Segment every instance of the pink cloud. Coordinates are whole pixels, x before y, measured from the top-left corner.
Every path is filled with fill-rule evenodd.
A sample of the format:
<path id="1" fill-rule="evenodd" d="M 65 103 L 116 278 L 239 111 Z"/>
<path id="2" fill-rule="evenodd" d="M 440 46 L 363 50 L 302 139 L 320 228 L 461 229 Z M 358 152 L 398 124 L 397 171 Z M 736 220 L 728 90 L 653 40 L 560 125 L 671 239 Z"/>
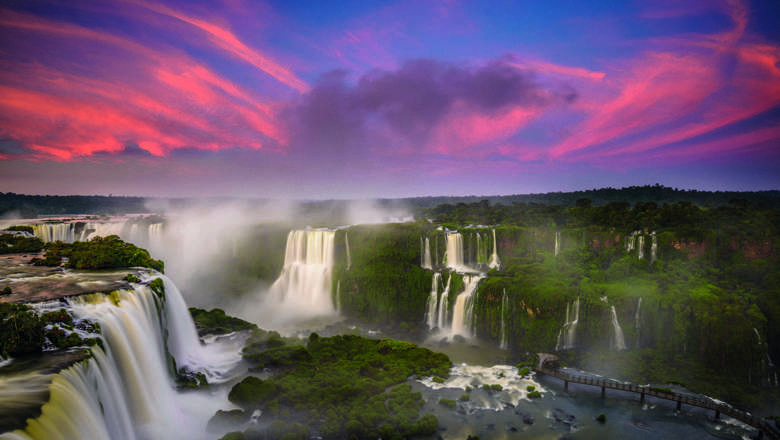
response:
<path id="1" fill-rule="evenodd" d="M 730 30 L 714 35 L 696 35 L 680 38 L 653 41 L 659 49 L 650 50 L 620 66 L 612 66 L 599 86 L 605 89 L 586 96 L 586 101 L 580 105 L 584 115 L 583 121 L 572 129 L 572 134 L 558 142 L 550 151 L 550 157 L 560 160 L 598 160 L 613 156 L 632 155 L 637 161 L 656 149 L 679 142 L 685 142 L 718 129 L 740 122 L 780 105 L 780 76 L 777 61 L 780 57 L 778 48 L 767 44 L 746 43 L 743 37 L 747 24 L 747 11 L 742 3 L 732 2 L 728 14 L 735 24 Z M 613 95 L 606 90 L 618 90 Z"/>
<path id="2" fill-rule="evenodd" d="M 147 2 L 139 0 L 128 0 L 155 12 L 186 22 L 208 34 L 210 41 L 219 48 L 246 62 L 273 77 L 282 83 L 302 93 L 309 91 L 309 86 L 288 68 L 281 65 L 259 51 L 248 46 L 229 30 L 203 19 L 190 16 L 156 2 Z"/>
<path id="3" fill-rule="evenodd" d="M 155 155 L 165 155 L 176 148 L 187 147 L 215 150 L 239 146 L 260 149 L 270 140 L 280 147 L 288 144 L 288 135 L 277 120 L 277 105 L 264 103 L 262 98 L 246 90 L 182 53 L 169 49 L 155 49 L 103 32 L 2 10 L 0 23 L 5 29 L 51 39 L 59 44 L 64 39 L 86 40 L 95 49 L 93 57 L 109 52 L 113 58 L 97 59 L 114 71 L 95 70 L 87 73 L 71 71 L 72 63 L 59 61 L 56 57 L 44 59 L 37 63 L 13 62 L 0 71 L 0 82 L 3 92 L 0 98 L 0 133 L 30 147 L 39 159 L 48 155 L 57 160 L 67 160 L 100 152 L 119 152 L 132 143 Z M 123 64 L 114 62 L 118 54 Z"/>

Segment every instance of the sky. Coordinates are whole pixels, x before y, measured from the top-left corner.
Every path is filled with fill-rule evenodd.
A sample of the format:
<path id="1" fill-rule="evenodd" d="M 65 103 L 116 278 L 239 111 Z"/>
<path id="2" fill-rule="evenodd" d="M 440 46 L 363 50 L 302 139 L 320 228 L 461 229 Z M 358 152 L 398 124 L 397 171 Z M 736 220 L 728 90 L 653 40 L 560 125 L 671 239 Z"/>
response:
<path id="1" fill-rule="evenodd" d="M 136 0 L 76 1 L 5 0 L 0 5 L 0 192 L 179 197 L 217 196 L 308 199 L 520 194 L 657 184 L 684 189 L 753 191 L 780 188 L 780 4 L 775 0 L 616 1 L 390 1 L 214 0 L 209 2 Z"/>

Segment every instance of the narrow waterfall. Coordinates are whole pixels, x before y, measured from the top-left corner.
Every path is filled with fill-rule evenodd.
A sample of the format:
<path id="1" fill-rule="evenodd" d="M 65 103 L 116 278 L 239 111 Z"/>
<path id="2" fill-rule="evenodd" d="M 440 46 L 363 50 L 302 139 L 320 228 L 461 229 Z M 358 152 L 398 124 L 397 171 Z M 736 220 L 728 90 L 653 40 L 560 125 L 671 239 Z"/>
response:
<path id="1" fill-rule="evenodd" d="M 452 322 L 450 332 L 450 336 L 459 335 L 469 338 L 473 336 L 473 318 L 474 296 L 478 284 L 482 277 L 478 275 L 464 275 L 464 290 L 457 296 L 453 307 Z"/>
<path id="2" fill-rule="evenodd" d="M 208 383 L 219 383 L 223 381 L 228 371 L 241 359 L 240 355 L 222 352 L 218 346 L 207 346 L 202 344 L 197 334 L 196 328 L 188 308 L 181 293 L 175 284 L 166 276 L 159 274 L 154 275 L 163 279 L 165 290 L 165 301 L 164 305 L 165 317 L 168 331 L 167 344 L 168 350 L 176 361 L 177 369 L 193 372 L 204 372 Z"/>
<path id="3" fill-rule="evenodd" d="M 428 237 L 424 237 L 424 241 L 421 237 L 421 242 L 423 246 L 422 252 L 421 253 L 422 257 L 421 266 L 424 269 L 431 270 L 433 269 L 430 246 L 430 241 Z"/>
<path id="4" fill-rule="evenodd" d="M 441 282 L 441 273 L 435 272 L 433 275 L 431 291 L 427 304 L 426 319 L 426 323 L 429 330 L 437 326 L 437 310 L 439 302 L 438 295 L 438 287 Z"/>
<path id="5" fill-rule="evenodd" d="M 451 283 L 452 275 L 450 274 L 447 280 L 446 284 L 442 293 L 439 299 L 439 304 L 437 310 L 437 317 L 436 326 L 440 329 L 444 329 L 448 324 L 449 301 L 450 287 Z"/>
<path id="6" fill-rule="evenodd" d="M 341 303 L 341 297 L 340 280 L 338 280 L 337 282 L 336 289 L 335 302 L 336 312 L 340 312 L 342 308 Z"/>
<path id="7" fill-rule="evenodd" d="M 556 231 L 555 233 L 554 250 L 554 255 L 557 257 L 560 251 L 560 231 Z"/>
<path id="8" fill-rule="evenodd" d="M 509 312 L 508 308 L 509 304 L 508 297 L 505 289 L 504 288 L 502 297 L 500 329 L 500 348 L 505 349 L 509 349 L 508 336 L 508 328 L 506 324 L 506 319 Z"/>
<path id="9" fill-rule="evenodd" d="M 618 351 L 627 349 L 625 344 L 624 335 L 621 326 L 620 326 L 614 305 L 611 308 L 611 320 L 613 337 L 612 339 L 611 348 Z"/>
<path id="10" fill-rule="evenodd" d="M 464 270 L 466 267 L 464 263 L 463 250 L 463 238 L 461 234 L 457 232 L 448 232 L 446 235 L 446 249 L 445 256 L 446 266 L 454 270 Z"/>
<path id="11" fill-rule="evenodd" d="M 579 319 L 580 300 L 579 296 L 571 305 L 567 304 L 566 313 L 566 319 L 559 332 L 555 349 L 556 351 L 574 349 L 576 342 L 576 331 Z M 573 314 L 569 312 L 573 310 Z"/>
<path id="12" fill-rule="evenodd" d="M 475 233 L 476 245 L 476 252 L 475 261 L 476 265 L 478 265 L 486 263 L 486 259 L 483 256 L 483 244 L 481 234 L 478 232 Z"/>
<path id="13" fill-rule="evenodd" d="M 639 235 L 637 238 L 638 258 L 639 259 L 643 259 L 644 257 L 644 235 Z"/>
<path id="14" fill-rule="evenodd" d="M 27 428 L 0 436 L 5 439 L 75 439 L 120 440 L 170 438 L 202 438 L 205 428 L 205 421 L 214 408 L 184 408 L 177 401 L 183 396 L 176 393 L 168 364 L 164 335 L 175 333 L 175 327 L 167 327 L 162 303 L 148 287 L 138 285 L 134 291 L 120 291 L 113 295 L 93 294 L 73 300 L 72 311 L 76 317 L 99 322 L 105 349 L 92 347 L 93 358 L 86 362 L 78 363 L 55 376 L 50 387 L 50 400 L 41 408 L 42 414 L 36 419 L 29 419 Z"/>
<path id="15" fill-rule="evenodd" d="M 348 237 L 348 233 L 345 232 L 345 237 L 346 257 L 347 260 L 346 264 L 346 268 L 348 271 L 351 267 L 351 256 L 349 242 Z"/>
<path id="16" fill-rule="evenodd" d="M 652 231 L 651 236 L 651 252 L 650 263 L 652 266 L 653 262 L 657 259 L 657 244 L 656 233 Z"/>
<path id="17" fill-rule="evenodd" d="M 490 268 L 500 268 L 501 263 L 497 251 L 497 247 L 496 234 L 495 229 L 492 229 L 493 243 L 493 249 L 490 260 L 489 265 Z"/>
<path id="18" fill-rule="evenodd" d="M 283 269 L 279 277 L 270 287 L 265 303 L 272 314 L 269 319 L 287 321 L 317 316 L 332 315 L 336 313 L 331 295 L 332 271 L 334 260 L 334 242 L 335 232 L 328 230 L 293 230 L 288 235 Z"/>
<path id="19" fill-rule="evenodd" d="M 642 297 L 638 298 L 637 308 L 635 314 L 634 324 L 636 333 L 636 348 L 640 348 L 641 338 L 641 311 Z"/>

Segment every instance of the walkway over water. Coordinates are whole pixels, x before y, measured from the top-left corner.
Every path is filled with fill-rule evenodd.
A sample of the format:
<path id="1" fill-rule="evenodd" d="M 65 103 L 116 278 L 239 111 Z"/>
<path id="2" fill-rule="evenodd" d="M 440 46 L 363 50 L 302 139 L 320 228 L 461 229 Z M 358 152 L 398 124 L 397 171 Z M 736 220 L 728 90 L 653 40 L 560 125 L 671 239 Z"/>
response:
<path id="1" fill-rule="evenodd" d="M 719 403 L 709 399 L 675 393 L 665 389 L 622 382 L 611 379 L 582 375 L 575 375 L 546 364 L 559 361 L 559 356 L 547 353 L 537 353 L 540 361 L 533 370 L 564 381 L 564 389 L 568 392 L 568 382 L 601 387 L 602 398 L 607 388 L 640 394 L 640 401 L 644 402 L 647 395 L 677 402 L 677 410 L 680 410 L 683 404 L 714 410 L 716 420 L 722 413 L 749 425 L 759 430 L 759 439 L 765 435 L 770 439 L 780 440 L 780 432 L 768 420 L 734 408 L 724 403 Z"/>

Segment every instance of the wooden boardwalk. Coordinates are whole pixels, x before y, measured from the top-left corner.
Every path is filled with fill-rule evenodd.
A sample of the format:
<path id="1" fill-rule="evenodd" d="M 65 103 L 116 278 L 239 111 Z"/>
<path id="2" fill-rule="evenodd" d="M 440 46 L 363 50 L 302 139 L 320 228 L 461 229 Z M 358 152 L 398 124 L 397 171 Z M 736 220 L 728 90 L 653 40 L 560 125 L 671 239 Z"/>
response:
<path id="1" fill-rule="evenodd" d="M 540 363 L 534 368 L 535 371 L 564 381 L 564 388 L 568 393 L 568 383 L 575 383 L 600 387 L 603 398 L 607 389 L 613 389 L 641 394 L 640 401 L 644 403 L 646 395 L 677 402 L 677 410 L 680 410 L 683 404 L 714 410 L 716 420 L 722 414 L 726 415 L 751 426 L 759 430 L 759 439 L 765 435 L 770 439 L 780 440 L 780 431 L 773 427 L 771 422 L 763 418 L 754 416 L 747 412 L 736 409 L 724 403 L 718 403 L 709 399 L 667 392 L 662 389 L 621 382 L 611 379 L 590 376 L 570 374 L 560 369 L 548 367 L 546 364 L 551 361 L 558 361 L 557 356 L 539 352 Z"/>

